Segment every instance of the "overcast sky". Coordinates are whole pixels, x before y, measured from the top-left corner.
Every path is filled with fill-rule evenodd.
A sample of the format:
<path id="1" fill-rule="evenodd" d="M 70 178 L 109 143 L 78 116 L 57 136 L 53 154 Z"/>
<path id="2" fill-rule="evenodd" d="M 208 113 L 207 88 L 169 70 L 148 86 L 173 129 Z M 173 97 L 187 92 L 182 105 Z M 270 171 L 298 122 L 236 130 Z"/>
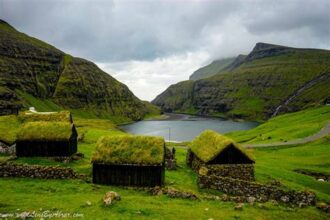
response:
<path id="1" fill-rule="evenodd" d="M 188 79 L 192 72 L 215 59 L 229 57 L 248 53 L 258 41 L 297 47 L 309 47 L 330 49 L 330 0 L 222 0 L 112 0 L 19 0 L 0 0 L 0 18 L 6 20 L 18 30 L 43 40 L 74 56 L 85 58 L 95 62 L 102 69 L 127 85 L 140 99 L 151 100 L 171 84 Z"/>

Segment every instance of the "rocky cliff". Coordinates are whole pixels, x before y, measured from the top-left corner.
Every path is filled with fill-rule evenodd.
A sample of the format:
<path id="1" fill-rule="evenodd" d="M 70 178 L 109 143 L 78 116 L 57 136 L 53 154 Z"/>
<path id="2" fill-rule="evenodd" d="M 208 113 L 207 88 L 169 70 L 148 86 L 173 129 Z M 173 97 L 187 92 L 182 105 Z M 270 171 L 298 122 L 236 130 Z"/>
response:
<path id="1" fill-rule="evenodd" d="M 330 50 L 306 49 L 300 49 L 262 43 L 258 43 L 251 52 L 246 56 L 240 56 L 227 66 L 225 71 L 208 78 L 190 82 L 189 86 L 182 87 L 182 82 L 171 86 L 154 100 L 153 103 L 159 106 L 165 111 L 184 112 L 203 115 L 220 115 L 233 118 L 240 118 L 252 120 L 264 120 L 272 116 L 278 107 L 291 97 L 295 97 L 283 108 L 281 108 L 281 113 L 295 111 L 310 107 L 324 104 L 330 96 L 330 91 L 328 88 L 330 80 Z M 304 86 L 312 81 L 312 86 Z M 322 80 L 316 80 L 322 75 Z M 294 94 L 299 90 L 299 94 L 295 95 Z M 176 100 L 174 106 L 172 100 Z"/>
<path id="2" fill-rule="evenodd" d="M 87 112 L 93 112 L 96 116 L 101 115 L 109 115 L 126 117 L 135 120 L 141 119 L 148 111 L 147 106 L 141 101 L 124 85 L 100 69 L 93 63 L 83 59 L 73 57 L 39 40 L 19 32 L 7 23 L 0 20 L 0 110 L 4 111 L 15 106 L 27 107 L 35 104 L 44 103 L 48 106 L 55 108 L 60 108 L 81 110 Z"/>

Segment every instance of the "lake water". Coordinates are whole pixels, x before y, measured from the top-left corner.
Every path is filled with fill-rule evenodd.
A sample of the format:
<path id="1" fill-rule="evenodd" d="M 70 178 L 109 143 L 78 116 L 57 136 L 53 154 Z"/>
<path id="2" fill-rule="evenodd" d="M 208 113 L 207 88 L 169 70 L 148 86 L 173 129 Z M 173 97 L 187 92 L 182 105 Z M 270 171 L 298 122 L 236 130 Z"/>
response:
<path id="1" fill-rule="evenodd" d="M 247 130 L 255 127 L 260 123 L 254 122 L 238 122 L 230 120 L 223 120 L 218 118 L 200 117 L 178 114 L 168 114 L 170 119 L 162 120 L 157 120 L 141 121 L 134 123 L 121 126 L 121 130 L 122 129 L 129 133 L 146 135 L 161 136 L 167 140 L 174 141 L 189 141 L 193 139 L 204 130 L 209 129 L 214 130 L 220 133 L 225 133 L 238 130 Z"/>

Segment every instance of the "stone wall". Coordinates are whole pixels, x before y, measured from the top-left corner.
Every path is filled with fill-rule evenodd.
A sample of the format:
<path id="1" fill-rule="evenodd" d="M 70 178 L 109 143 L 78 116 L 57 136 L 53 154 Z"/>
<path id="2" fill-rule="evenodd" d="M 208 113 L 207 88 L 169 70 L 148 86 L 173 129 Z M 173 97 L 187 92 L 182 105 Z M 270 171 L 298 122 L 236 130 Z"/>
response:
<path id="1" fill-rule="evenodd" d="M 289 203 L 301 206 L 306 205 L 314 205 L 316 200 L 315 194 L 310 192 L 286 191 L 277 187 L 268 185 L 264 185 L 259 183 L 230 178 L 228 177 L 223 177 L 212 175 L 198 175 L 198 186 L 201 188 L 209 188 L 219 190 L 226 193 L 239 196 L 252 197 L 256 198 L 257 201 L 263 202 L 273 200 L 280 202 Z"/>
<path id="2" fill-rule="evenodd" d="M 237 179 L 247 180 L 250 181 L 254 180 L 254 165 L 252 164 L 206 164 L 203 162 L 192 153 L 188 152 L 186 160 L 188 165 L 192 166 L 191 167 L 196 173 L 204 175 L 213 175 L 218 176 L 229 177 Z"/>
<path id="3" fill-rule="evenodd" d="M 49 166 L 31 165 L 21 164 L 7 163 L 3 163 L 5 164 L 0 164 L 0 177 L 28 177 L 32 178 L 49 179 L 63 179 L 76 178 L 80 178 L 81 176 L 76 174 L 71 168 L 68 168 L 56 166 L 53 167 Z"/>

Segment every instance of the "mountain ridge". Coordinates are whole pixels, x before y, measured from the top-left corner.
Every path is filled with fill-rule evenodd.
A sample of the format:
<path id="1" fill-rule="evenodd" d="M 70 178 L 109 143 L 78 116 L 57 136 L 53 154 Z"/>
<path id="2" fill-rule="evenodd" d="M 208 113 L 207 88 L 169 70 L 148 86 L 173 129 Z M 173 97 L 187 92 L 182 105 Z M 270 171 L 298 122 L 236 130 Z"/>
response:
<path id="1" fill-rule="evenodd" d="M 71 56 L 44 42 L 20 32 L 6 22 L 2 20 L 0 22 L 0 110 L 16 107 L 28 107 L 32 104 L 27 97 L 31 95 L 39 101 L 44 102 L 52 102 L 51 105 L 57 108 L 74 109 L 78 109 L 85 112 L 92 112 L 96 116 L 103 116 L 108 115 L 124 117 L 134 120 L 140 120 L 147 114 L 149 110 L 146 104 L 137 98 L 128 88 L 128 87 L 100 69 L 96 64 L 84 59 Z"/>
<path id="2" fill-rule="evenodd" d="M 320 105 L 326 101 L 330 96 L 327 86 L 330 82 L 330 51 L 328 50 L 306 48 L 296 48 L 264 43 L 258 43 L 246 57 L 242 56 L 240 60 L 236 59 L 229 65 L 227 69 L 211 77 L 191 82 L 189 87 L 184 90 L 180 89 L 181 83 L 173 84 L 166 90 L 155 98 L 152 103 L 157 105 L 164 111 L 168 111 L 204 115 L 222 116 L 227 117 L 262 121 L 268 119 L 275 112 L 276 107 L 307 82 L 324 73 L 325 75 L 324 79 L 307 89 L 303 91 L 284 109 L 279 113 L 289 112 Z M 180 91 L 173 97 L 169 97 L 167 90 L 176 91 Z M 190 94 L 188 99 L 184 94 Z"/>

